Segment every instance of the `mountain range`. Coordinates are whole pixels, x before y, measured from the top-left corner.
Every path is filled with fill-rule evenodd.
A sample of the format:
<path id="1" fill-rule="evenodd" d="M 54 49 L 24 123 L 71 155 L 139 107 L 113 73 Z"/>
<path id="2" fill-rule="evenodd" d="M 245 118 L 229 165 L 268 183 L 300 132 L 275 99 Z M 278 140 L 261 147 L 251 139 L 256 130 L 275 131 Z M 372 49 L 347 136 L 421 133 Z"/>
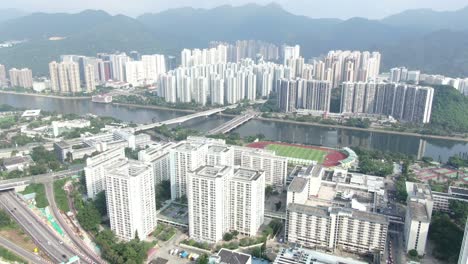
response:
<path id="1" fill-rule="evenodd" d="M 215 40 L 232 42 L 236 40 L 249 39 L 263 40 L 277 44 L 300 44 L 303 57 L 309 58 L 323 54 L 333 49 L 376 50 L 382 52 L 383 70 L 402 65 L 432 73 L 438 73 L 453 76 L 468 76 L 468 8 L 447 12 L 439 12 L 425 9 L 417 10 L 410 10 L 378 20 L 371 20 L 363 18 L 354 18 L 346 20 L 334 19 L 317 19 L 291 14 L 276 4 L 263 6 L 252 4 L 234 7 L 226 5 L 211 9 L 178 8 L 156 13 L 144 14 L 136 18 L 120 15 L 113 16 L 103 11 L 88 10 L 76 14 L 58 13 L 51 14 L 43 13 L 24 14 L 20 13 L 7 19 L 0 19 L 0 41 L 11 40 L 28 40 L 14 47 L 0 49 L 0 63 L 12 67 L 31 67 L 36 76 L 47 74 L 47 65 L 49 61 L 56 59 L 62 54 L 79 54 L 92 56 L 99 52 L 129 51 L 136 50 L 142 53 L 163 53 L 169 55 L 178 55 L 182 48 L 200 48 L 207 47 L 209 42 Z M 48 40 L 52 37 L 60 37 L 53 40 Z"/>

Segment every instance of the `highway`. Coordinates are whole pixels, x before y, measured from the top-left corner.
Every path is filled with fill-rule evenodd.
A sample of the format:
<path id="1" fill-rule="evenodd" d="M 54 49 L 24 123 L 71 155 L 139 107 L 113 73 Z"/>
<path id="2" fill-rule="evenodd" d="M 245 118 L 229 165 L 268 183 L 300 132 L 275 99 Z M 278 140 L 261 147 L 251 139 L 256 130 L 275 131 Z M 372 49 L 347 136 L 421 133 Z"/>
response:
<path id="1" fill-rule="evenodd" d="M 20 247 L 8 240 L 4 238 L 0 237 L 0 245 L 5 248 L 26 260 L 30 263 L 46 264 L 50 263 L 39 256 Z"/>
<path id="2" fill-rule="evenodd" d="M 45 183 L 45 190 L 47 199 L 52 210 L 51 212 L 56 220 L 57 220 L 62 228 L 68 236 L 73 242 L 76 247 L 80 250 L 80 257 L 86 259 L 91 262 L 96 263 L 106 263 L 93 253 L 93 250 L 88 248 L 81 238 L 72 230 L 60 212 L 56 205 L 52 182 Z"/>
<path id="3" fill-rule="evenodd" d="M 77 255 L 75 251 L 67 245 L 63 243 L 61 239 L 37 216 L 22 202 L 19 199 L 13 192 L 2 192 L 0 195 L 0 205 L 4 208 L 23 229 L 27 233 L 31 236 L 33 240 L 51 259 L 54 263 L 60 263 L 66 261 L 73 256 Z M 90 263 L 85 260 L 81 260 L 85 263 Z"/>

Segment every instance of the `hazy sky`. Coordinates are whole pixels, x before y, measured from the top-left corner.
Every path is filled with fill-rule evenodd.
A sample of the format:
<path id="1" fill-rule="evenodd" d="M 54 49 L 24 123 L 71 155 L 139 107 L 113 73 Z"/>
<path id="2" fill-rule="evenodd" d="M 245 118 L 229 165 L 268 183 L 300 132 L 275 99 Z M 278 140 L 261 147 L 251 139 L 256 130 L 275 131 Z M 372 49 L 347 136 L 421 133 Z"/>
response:
<path id="1" fill-rule="evenodd" d="M 453 10 L 468 6 L 468 0 L 277 0 L 277 2 L 290 12 L 316 18 L 346 18 L 358 16 L 372 18 L 380 18 L 409 9 L 422 8 L 431 8 L 437 10 Z M 0 0 L 0 8 L 19 8 L 27 11 L 64 12 L 76 12 L 85 9 L 102 9 L 111 13 L 120 13 L 133 16 L 148 12 L 156 12 L 172 8 L 190 6 L 194 7 L 209 8 L 224 4 L 239 5 L 255 2 L 261 4 L 266 4 L 272 2 L 271 0 L 13 0 Z"/>

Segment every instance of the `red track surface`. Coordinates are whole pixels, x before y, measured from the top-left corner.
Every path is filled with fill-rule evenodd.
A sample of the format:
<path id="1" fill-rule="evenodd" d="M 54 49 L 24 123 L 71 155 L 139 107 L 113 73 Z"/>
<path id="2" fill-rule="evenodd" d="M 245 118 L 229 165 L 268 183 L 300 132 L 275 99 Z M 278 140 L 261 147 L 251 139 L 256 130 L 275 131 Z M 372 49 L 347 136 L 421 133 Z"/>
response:
<path id="1" fill-rule="evenodd" d="M 284 143 L 278 142 L 262 141 L 260 142 L 256 142 L 246 145 L 249 147 L 254 148 L 258 148 L 263 149 L 267 146 L 272 144 L 279 145 L 291 146 L 303 148 L 307 148 L 320 150 L 325 151 L 328 153 L 323 164 L 323 166 L 330 167 L 334 166 L 339 165 L 339 161 L 343 160 L 344 159 L 348 157 L 343 153 L 333 149 L 322 147 L 314 146 L 310 146 L 295 144 Z"/>

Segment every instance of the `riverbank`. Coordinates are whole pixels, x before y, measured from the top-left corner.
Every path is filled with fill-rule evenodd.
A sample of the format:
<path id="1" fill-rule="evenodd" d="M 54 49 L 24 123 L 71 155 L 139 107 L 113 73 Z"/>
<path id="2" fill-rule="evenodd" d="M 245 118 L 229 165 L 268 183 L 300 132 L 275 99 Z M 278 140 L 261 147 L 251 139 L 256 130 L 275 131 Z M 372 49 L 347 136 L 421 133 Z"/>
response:
<path id="1" fill-rule="evenodd" d="M 11 91 L 0 90 L 0 94 L 7 94 L 20 95 L 36 97 L 42 97 L 58 99 L 71 100 L 83 100 L 90 99 L 93 97 L 89 96 L 65 96 L 55 95 L 43 94 L 31 93 L 27 93 Z"/>
<path id="2" fill-rule="evenodd" d="M 121 106 L 137 108 L 146 109 L 163 110 L 167 110 L 179 112 L 190 113 L 194 113 L 199 111 L 188 109 L 179 109 L 162 106 L 148 105 L 143 105 L 124 103 L 113 102 L 110 104 L 117 106 Z"/>
<path id="3" fill-rule="evenodd" d="M 294 124 L 312 126 L 318 127 L 331 128 L 350 130 L 359 131 L 371 132 L 389 134 L 397 135 L 410 136 L 426 139 L 438 139 L 454 141 L 463 142 L 468 142 L 468 138 L 456 137 L 451 136 L 429 135 L 410 132 L 405 132 L 386 130 L 382 129 L 368 128 L 362 128 L 354 127 L 339 125 L 335 125 L 315 123 L 303 122 L 289 120 L 285 120 L 270 118 L 257 117 L 253 119 L 264 121 L 277 122 L 281 123 Z"/>
<path id="4" fill-rule="evenodd" d="M 112 105 L 119 106 L 131 107 L 145 109 L 161 110 L 172 111 L 188 113 L 195 113 L 201 111 L 201 110 L 181 109 L 172 108 L 168 107 L 161 106 L 147 105 L 139 105 L 135 104 L 121 103 L 113 102 Z M 221 112 L 216 115 L 231 117 L 235 117 L 238 115 L 230 114 L 226 114 Z"/>

